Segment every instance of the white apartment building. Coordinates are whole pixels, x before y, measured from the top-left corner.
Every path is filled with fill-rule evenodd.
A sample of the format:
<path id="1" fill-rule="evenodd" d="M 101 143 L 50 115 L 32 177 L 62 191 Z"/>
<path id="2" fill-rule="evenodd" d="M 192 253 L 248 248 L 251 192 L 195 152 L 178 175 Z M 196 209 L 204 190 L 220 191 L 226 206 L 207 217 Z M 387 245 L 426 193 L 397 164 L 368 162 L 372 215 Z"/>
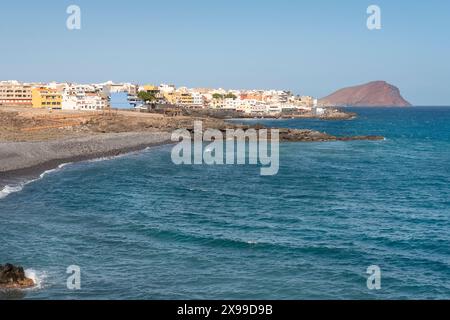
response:
<path id="1" fill-rule="evenodd" d="M 109 103 L 107 99 L 99 94 L 93 86 L 87 85 L 67 85 L 63 92 L 62 103 L 62 110 L 74 110 L 93 111 L 97 111 L 106 109 L 109 107 Z"/>
<path id="2" fill-rule="evenodd" d="M 204 107 L 205 105 L 205 100 L 202 94 L 195 92 L 194 92 L 191 94 L 192 98 L 192 106 L 197 107 Z"/>
<path id="3" fill-rule="evenodd" d="M 224 100 L 220 99 L 211 99 L 209 102 L 209 108 L 216 109 L 223 109 L 224 107 Z"/>
<path id="4" fill-rule="evenodd" d="M 240 101 L 240 105 L 236 108 L 236 111 L 243 112 L 247 114 L 257 114 L 266 113 L 267 111 L 267 105 L 257 100 L 251 99 L 242 100 L 238 99 Z"/>
<path id="5" fill-rule="evenodd" d="M 70 84 L 66 85 L 63 91 L 74 95 L 83 95 L 88 92 L 98 92 L 98 88 L 92 85 L 74 84 Z"/>
<path id="6" fill-rule="evenodd" d="M 159 91 L 163 93 L 171 93 L 175 91 L 176 89 L 175 85 L 173 85 L 161 84 L 159 87 Z"/>
<path id="7" fill-rule="evenodd" d="M 282 112 L 282 108 L 280 104 L 271 104 L 267 106 L 267 113 L 272 114 L 278 114 Z"/>
<path id="8" fill-rule="evenodd" d="M 313 111 L 314 115 L 319 116 L 321 116 L 325 114 L 326 112 L 326 108 L 322 107 L 315 107 L 311 110 Z"/>
<path id="9" fill-rule="evenodd" d="M 289 94 L 285 91 L 270 90 L 270 91 L 265 92 L 266 99 L 268 102 L 275 103 L 287 103 L 289 99 Z"/>
<path id="10" fill-rule="evenodd" d="M 228 98 L 223 100 L 223 109 L 232 110 L 237 110 L 239 106 L 243 103 L 243 100 L 239 99 L 236 99 Z"/>
<path id="11" fill-rule="evenodd" d="M 99 95 L 92 93 L 87 93 L 79 102 L 79 110 L 92 111 L 98 111 L 103 110 L 108 108 L 109 104 L 108 105 L 108 100 L 104 98 Z"/>
<path id="12" fill-rule="evenodd" d="M 94 94 L 87 94 L 84 96 L 63 96 L 62 109 L 65 110 L 71 110 L 92 111 L 100 111 L 108 108 L 109 105 L 107 100 L 98 95 Z"/>
<path id="13" fill-rule="evenodd" d="M 107 90 L 110 93 L 115 93 L 126 92 L 132 94 L 137 94 L 138 86 L 134 84 L 130 83 L 115 83 L 112 81 L 108 81 L 100 84 L 96 84 L 92 85 L 97 89 L 103 90 Z"/>

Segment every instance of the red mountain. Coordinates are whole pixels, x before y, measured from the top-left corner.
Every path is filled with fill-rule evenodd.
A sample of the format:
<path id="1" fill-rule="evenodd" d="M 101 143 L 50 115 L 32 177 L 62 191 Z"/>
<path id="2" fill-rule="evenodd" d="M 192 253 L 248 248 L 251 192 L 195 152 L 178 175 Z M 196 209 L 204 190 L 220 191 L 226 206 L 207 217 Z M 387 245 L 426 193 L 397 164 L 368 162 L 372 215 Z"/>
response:
<path id="1" fill-rule="evenodd" d="M 368 106 L 372 107 L 379 106 L 407 107 L 412 105 L 402 97 L 398 88 L 384 81 L 375 81 L 366 84 L 342 89 L 328 96 L 321 99 L 322 104 L 336 106 Z"/>

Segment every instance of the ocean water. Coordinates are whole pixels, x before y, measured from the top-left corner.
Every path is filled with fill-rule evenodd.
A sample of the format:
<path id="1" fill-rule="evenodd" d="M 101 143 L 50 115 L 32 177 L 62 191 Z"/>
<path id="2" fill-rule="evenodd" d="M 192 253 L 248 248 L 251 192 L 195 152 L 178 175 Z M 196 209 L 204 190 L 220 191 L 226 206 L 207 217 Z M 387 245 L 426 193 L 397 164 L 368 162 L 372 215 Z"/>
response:
<path id="1" fill-rule="evenodd" d="M 170 159 L 171 146 L 159 147 L 105 161 L 94 161 L 67 165 L 0 199 L 0 263 L 8 262 L 23 265 L 40 284 L 29 291 L 0 293 L 4 298 L 19 299 L 450 299 L 450 108 L 430 108 L 404 109 L 356 109 L 360 116 L 353 121 L 285 120 L 265 120 L 264 124 L 269 126 L 316 129 L 338 135 L 384 135 L 387 141 L 370 141 L 311 143 L 282 143 L 280 149 L 280 173 L 275 177 L 261 177 L 257 166 L 174 166 Z M 70 264 L 81 267 L 81 290 L 67 290 L 67 268 Z M 373 291 L 367 288 L 367 268 L 372 265 L 381 267 L 381 289 Z"/>

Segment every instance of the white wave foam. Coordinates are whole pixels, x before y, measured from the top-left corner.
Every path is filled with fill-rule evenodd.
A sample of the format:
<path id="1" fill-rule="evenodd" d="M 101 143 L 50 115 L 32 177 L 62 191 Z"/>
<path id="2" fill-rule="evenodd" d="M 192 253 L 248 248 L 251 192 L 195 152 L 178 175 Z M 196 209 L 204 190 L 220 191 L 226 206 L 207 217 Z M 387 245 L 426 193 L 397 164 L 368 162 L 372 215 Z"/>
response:
<path id="1" fill-rule="evenodd" d="M 106 161 L 114 159 L 111 157 L 101 157 L 103 158 L 98 158 L 85 161 L 88 163 L 93 163 Z"/>
<path id="2" fill-rule="evenodd" d="M 127 157 L 131 155 L 137 155 L 143 153 L 141 152 L 149 151 L 155 148 L 155 146 L 149 146 L 142 150 L 132 151 L 116 155 L 108 156 L 97 158 L 92 159 L 84 161 L 82 161 L 82 163 L 84 162 L 89 163 L 93 163 L 107 161 L 123 158 Z"/>
<path id="3" fill-rule="evenodd" d="M 45 171 L 39 176 L 39 180 L 40 179 L 44 178 L 45 176 L 54 172 L 58 170 L 59 169 L 53 169 Z M 36 180 L 32 180 L 34 181 L 38 180 L 38 179 L 34 179 Z"/>
<path id="4" fill-rule="evenodd" d="M 29 184 L 44 178 L 47 175 L 57 171 L 70 164 L 72 163 L 65 163 L 60 165 L 57 168 L 45 171 L 39 177 L 39 178 L 26 181 L 19 183 L 16 185 L 7 185 L 1 190 L 0 191 L 0 199 L 2 199 L 6 198 L 10 194 L 22 191 L 25 186 Z"/>
<path id="5" fill-rule="evenodd" d="M 3 190 L 0 191 L 0 200 L 5 198 L 9 195 L 13 193 L 22 191 L 25 186 L 29 184 L 37 181 L 43 179 L 47 175 L 58 171 L 68 165 L 72 164 L 72 162 L 60 164 L 57 168 L 48 170 L 43 172 L 37 179 L 33 179 L 28 181 L 22 182 L 16 185 L 9 185 L 5 186 Z M 127 156 L 132 153 L 122 154 L 114 156 L 103 157 L 89 160 L 84 162 L 91 163 L 111 160 Z"/>
<path id="6" fill-rule="evenodd" d="M 108 161 L 112 160 L 117 159 L 128 156 L 129 155 L 134 153 L 133 151 L 132 153 L 128 153 L 112 156 L 103 157 L 92 159 L 83 162 L 90 163 L 94 163 L 99 162 Z"/>
<path id="7" fill-rule="evenodd" d="M 8 196 L 9 194 L 21 191 L 23 189 L 23 185 L 12 186 L 6 185 L 0 192 L 0 199 L 2 199 Z"/>
<path id="8" fill-rule="evenodd" d="M 39 177 L 39 178 L 20 183 L 12 186 L 10 185 L 5 186 L 3 190 L 0 191 L 0 200 L 5 198 L 12 193 L 18 192 L 22 191 L 25 186 L 29 184 L 39 180 L 43 178 L 47 175 L 57 171 L 68 165 L 72 164 L 72 162 L 64 163 L 58 166 L 57 168 L 45 171 Z M 91 163 L 107 161 L 128 156 L 131 154 L 137 153 L 140 151 L 133 151 L 135 152 L 126 153 L 112 156 L 97 158 L 85 161 L 83 162 Z M 150 146 L 143 150 L 149 150 L 155 147 Z"/>
<path id="9" fill-rule="evenodd" d="M 39 272 L 33 269 L 28 269 L 26 270 L 25 271 L 25 276 L 29 279 L 33 280 L 33 281 L 35 285 L 32 289 L 42 289 L 44 285 L 45 281 L 46 277 L 47 279 L 47 274 L 44 272 Z"/>

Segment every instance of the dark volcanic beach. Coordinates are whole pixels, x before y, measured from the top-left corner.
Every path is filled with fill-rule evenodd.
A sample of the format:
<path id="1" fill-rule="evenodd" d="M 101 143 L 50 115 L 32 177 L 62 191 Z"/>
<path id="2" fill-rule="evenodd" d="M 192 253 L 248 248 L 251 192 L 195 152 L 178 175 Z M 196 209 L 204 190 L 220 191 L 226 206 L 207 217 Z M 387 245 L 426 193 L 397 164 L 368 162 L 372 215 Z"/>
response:
<path id="1" fill-rule="evenodd" d="M 126 153 L 142 150 L 148 147 L 155 146 L 170 142 L 170 133 L 164 132 L 141 132 L 137 133 L 119 133 L 99 134 L 88 137 L 48 141 L 34 142 L 8 142 L 0 143 L 0 190 L 11 181 L 23 177 L 31 179 L 37 177 L 44 172 L 55 168 L 62 164 L 82 161 L 99 158 L 115 156 Z"/>
<path id="2" fill-rule="evenodd" d="M 144 149 L 148 147 L 171 143 L 171 131 L 182 128 L 193 130 L 194 121 L 202 121 L 204 129 L 217 129 L 223 132 L 227 129 L 264 129 L 260 124 L 248 125 L 227 122 L 220 119 L 205 117 L 201 118 L 188 116 L 176 117 L 169 117 L 158 114 L 145 114 L 133 112 L 119 112 L 110 114 L 62 112 L 49 114 L 41 110 L 32 110 L 24 108 L 11 108 L 0 113 L 0 193 L 7 186 L 15 185 L 38 178 L 43 173 L 49 170 L 55 169 L 62 164 L 77 162 L 93 159 L 115 156 Z M 382 136 L 336 136 L 314 130 L 304 129 L 279 129 L 281 142 L 314 142 L 368 140 L 383 140 Z"/>

